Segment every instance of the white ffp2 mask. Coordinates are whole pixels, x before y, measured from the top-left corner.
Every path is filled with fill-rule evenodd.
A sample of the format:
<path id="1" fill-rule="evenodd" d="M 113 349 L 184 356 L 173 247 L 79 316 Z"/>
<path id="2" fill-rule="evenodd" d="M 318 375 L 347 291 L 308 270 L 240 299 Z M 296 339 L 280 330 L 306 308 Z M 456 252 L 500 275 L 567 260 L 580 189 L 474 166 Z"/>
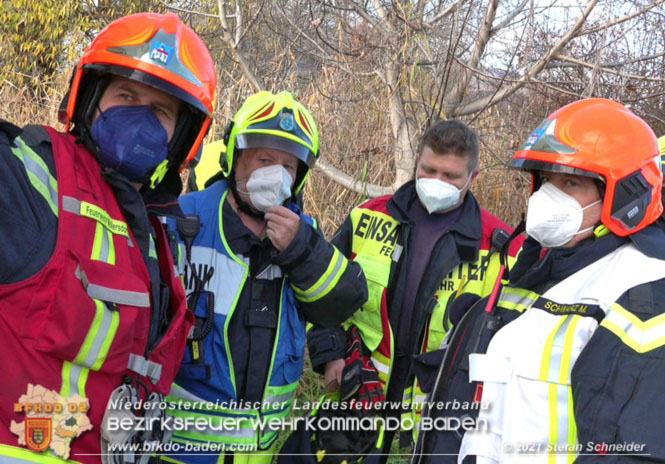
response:
<path id="1" fill-rule="evenodd" d="M 467 186 L 471 179 L 471 173 L 461 190 L 449 183 L 436 178 L 417 178 L 415 186 L 417 194 L 421 203 L 427 210 L 429 214 L 439 211 L 444 211 L 451 208 L 459 203 L 461 192 Z"/>
<path id="2" fill-rule="evenodd" d="M 246 183 L 246 188 L 251 204 L 258 210 L 264 212 L 272 206 L 281 205 L 291 196 L 291 187 L 294 181 L 286 169 L 281 165 L 274 165 L 257 169 L 251 173 Z"/>
<path id="3" fill-rule="evenodd" d="M 594 229 L 590 227 L 580 230 L 584 215 L 584 210 L 601 202 L 599 200 L 584 207 L 574 198 L 548 182 L 544 184 L 529 198 L 526 222 L 526 233 L 535 239 L 545 248 L 559 247 L 569 242 L 575 235 Z"/>

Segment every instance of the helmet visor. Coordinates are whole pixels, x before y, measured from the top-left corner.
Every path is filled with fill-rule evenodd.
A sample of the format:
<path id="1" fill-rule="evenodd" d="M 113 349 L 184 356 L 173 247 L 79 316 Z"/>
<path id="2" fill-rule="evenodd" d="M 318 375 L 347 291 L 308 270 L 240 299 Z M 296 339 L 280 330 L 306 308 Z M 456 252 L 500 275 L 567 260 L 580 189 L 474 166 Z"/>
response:
<path id="1" fill-rule="evenodd" d="M 179 99 L 187 103 L 207 116 L 211 116 L 207 108 L 197 99 L 183 89 L 160 78 L 139 70 L 116 65 L 96 64 L 89 64 L 84 66 L 85 70 L 95 71 L 99 73 L 108 73 L 127 78 L 137 81 L 162 91 Z"/>
<path id="2" fill-rule="evenodd" d="M 313 167 L 316 161 L 314 154 L 306 147 L 299 143 L 282 137 L 260 133 L 247 133 L 236 136 L 235 146 L 239 149 L 256 148 L 269 148 L 278 150 L 292 154 L 301 161 L 305 163 L 309 168 Z"/>
<path id="3" fill-rule="evenodd" d="M 602 175 L 589 171 L 565 165 L 554 163 L 530 159 L 516 158 L 518 159 L 512 159 L 509 163 L 510 168 L 520 169 L 528 171 L 544 171 L 567 174 L 583 176 L 601 180 L 602 181 L 606 181 Z"/>

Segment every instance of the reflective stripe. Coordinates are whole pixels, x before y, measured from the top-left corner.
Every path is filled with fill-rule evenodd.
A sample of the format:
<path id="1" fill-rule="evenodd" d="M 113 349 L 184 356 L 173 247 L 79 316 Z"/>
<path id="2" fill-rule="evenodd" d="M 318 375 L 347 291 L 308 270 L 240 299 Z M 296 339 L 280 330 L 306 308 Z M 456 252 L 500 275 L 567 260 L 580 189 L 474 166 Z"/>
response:
<path id="1" fill-rule="evenodd" d="M 295 395 L 295 387 L 293 391 L 284 393 L 280 395 L 269 395 L 264 397 L 263 404 L 273 404 L 277 403 L 281 404 L 286 403 L 290 403 Z"/>
<path id="2" fill-rule="evenodd" d="M 89 284 L 86 286 L 88 295 L 92 298 L 97 298 L 102 300 L 124 305 L 149 308 L 150 306 L 150 299 L 148 293 L 128 291 L 108 288 L 94 284 Z"/>
<path id="3" fill-rule="evenodd" d="M 150 295 L 146 292 L 138 292 L 115 289 L 110 288 L 90 283 L 87 278 L 85 272 L 78 267 L 76 271 L 76 277 L 80 278 L 88 294 L 91 298 L 113 303 L 124 305 L 150 308 Z"/>
<path id="4" fill-rule="evenodd" d="M 77 355 L 72 362 L 67 361 L 63 362 L 61 395 L 67 397 L 76 394 L 86 397 L 85 386 L 90 368 L 95 371 L 100 369 L 108 354 L 109 349 L 117 331 L 119 323 L 119 312 L 109 310 L 103 302 L 95 299 L 96 312 L 89 330 L 83 343 Z"/>
<path id="5" fill-rule="evenodd" d="M 307 290 L 302 290 L 294 286 L 293 287 L 297 299 L 304 302 L 311 302 L 322 298 L 326 295 L 334 288 L 346 269 L 348 262 L 346 258 L 339 251 L 335 246 L 333 255 L 327 269 L 321 277 Z"/>
<path id="6" fill-rule="evenodd" d="M 522 312 L 528 309 L 536 302 L 539 297 L 539 295 L 534 292 L 518 288 L 503 287 L 499 297 L 497 305 L 503 308 L 511 310 L 515 310 Z"/>
<path id="7" fill-rule="evenodd" d="M 388 375 L 390 371 L 390 367 L 388 365 L 381 362 L 374 356 L 376 355 L 372 355 L 370 359 L 371 359 L 372 363 L 377 371 L 386 375 Z"/>
<path id="8" fill-rule="evenodd" d="M 168 396 L 170 397 L 174 397 L 177 399 L 182 399 L 188 401 L 194 402 L 207 403 L 208 401 L 204 399 L 193 394 L 174 383 L 172 386 Z"/>
<path id="9" fill-rule="evenodd" d="M 577 431 L 574 413 L 574 406 L 572 394 L 572 388 L 568 388 L 568 449 L 571 450 L 575 449 L 575 445 L 577 444 Z M 568 463 L 573 464 L 577 456 L 577 454 L 571 451 L 568 455 Z"/>
<path id="10" fill-rule="evenodd" d="M 256 424 L 257 431 L 253 428 L 252 420 L 259 421 L 259 413 L 256 409 L 236 410 L 224 408 L 215 403 L 203 399 L 185 390 L 174 383 L 166 400 L 168 405 L 177 405 L 182 402 L 182 409 L 174 408 L 168 408 L 167 413 L 174 417 L 198 419 L 204 419 L 206 423 L 198 425 L 191 430 L 177 431 L 174 435 L 174 439 L 208 441 L 218 443 L 240 443 L 255 444 L 258 440 L 258 424 Z M 223 428 L 223 419 L 232 418 L 236 421 L 233 428 Z"/>
<path id="11" fill-rule="evenodd" d="M 56 179 L 52 176 L 44 160 L 36 153 L 19 137 L 14 140 L 15 146 L 11 147 L 12 153 L 24 164 L 28 178 L 35 189 L 44 197 L 55 216 L 58 217 L 58 187 Z"/>
<path id="12" fill-rule="evenodd" d="M 162 364 L 147 360 L 145 357 L 131 353 L 129 357 L 128 368 L 142 376 L 146 376 L 150 378 L 155 385 L 160 380 L 162 371 Z"/>
<path id="13" fill-rule="evenodd" d="M 52 455 L 47 454 L 47 452 L 41 453 L 37 453 L 24 448 L 15 447 L 3 444 L 0 444 L 0 461 L 3 464 L 29 464 L 37 462 L 45 464 L 58 464 L 69 463 L 78 464 L 78 461 L 69 460 L 65 460 Z"/>
<path id="14" fill-rule="evenodd" d="M 168 409 L 168 415 L 185 419 L 190 418 L 197 422 L 191 425 L 191 429 L 179 430 L 174 433 L 174 438 L 191 439 L 208 442 L 231 444 L 255 444 L 258 438 L 258 423 L 253 425 L 252 419 L 258 422 L 258 416 L 250 418 L 226 417 L 217 415 L 197 413 L 190 410 L 181 410 Z M 225 425 L 224 420 L 230 421 Z M 255 425 L 257 430 L 253 430 Z"/>
<path id="15" fill-rule="evenodd" d="M 149 257 L 154 259 L 158 259 L 157 258 L 156 246 L 153 238 L 151 234 L 149 236 Z"/>
<path id="16" fill-rule="evenodd" d="M 416 408 L 421 409 L 424 404 L 426 400 L 427 396 L 423 394 L 424 395 L 416 395 L 415 399 L 414 404 L 416 407 Z"/>
<path id="17" fill-rule="evenodd" d="M 119 235 L 129 238 L 128 227 L 124 221 L 112 219 L 108 213 L 101 208 L 93 204 L 79 200 L 73 197 L 63 196 L 63 210 L 75 214 L 93 219 L 97 221 L 113 233 Z"/>
<path id="18" fill-rule="evenodd" d="M 615 303 L 610 309 L 605 318 L 600 325 L 606 328 L 620 338 L 622 342 L 634 350 L 639 353 L 645 353 L 665 345 L 665 313 L 652 318 L 647 321 L 641 321 L 638 317 L 631 313 L 620 305 Z"/>
<path id="19" fill-rule="evenodd" d="M 547 338 L 541 363 L 539 379 L 548 383 L 549 423 L 549 440 L 548 463 L 557 463 L 557 453 L 559 442 L 565 439 L 565 444 L 576 444 L 577 439 L 573 416 L 572 421 L 572 428 L 569 413 L 572 407 L 572 392 L 569 383 L 571 366 L 572 350 L 576 328 L 582 316 L 576 315 L 561 316 L 558 323 Z M 567 449 L 574 450 L 574 446 Z"/>
<path id="20" fill-rule="evenodd" d="M 113 242 L 113 236 L 111 232 L 104 227 L 98 222 L 96 225 L 95 236 L 91 258 L 93 260 L 101 261 L 115 266 L 115 250 Z"/>
<path id="21" fill-rule="evenodd" d="M 182 404 L 187 411 L 199 411 L 202 413 L 217 413 L 237 417 L 241 416 L 250 417 L 258 417 L 258 411 L 255 409 L 231 409 L 221 406 L 219 402 L 211 402 L 191 393 L 173 383 L 170 392 L 166 399 L 169 404 L 176 405 Z"/>
<path id="22" fill-rule="evenodd" d="M 69 361 L 64 361 L 62 372 L 62 384 L 60 394 L 67 397 L 77 394 L 82 397 L 86 397 L 86 393 L 85 389 L 90 369 L 77 364 L 74 364 Z"/>

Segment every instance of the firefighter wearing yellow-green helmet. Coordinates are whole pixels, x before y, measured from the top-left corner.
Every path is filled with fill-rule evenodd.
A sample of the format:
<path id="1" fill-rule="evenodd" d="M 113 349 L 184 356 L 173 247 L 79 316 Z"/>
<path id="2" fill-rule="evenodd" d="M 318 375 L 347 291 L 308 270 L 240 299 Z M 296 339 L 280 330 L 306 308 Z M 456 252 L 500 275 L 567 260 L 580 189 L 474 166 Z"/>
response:
<path id="1" fill-rule="evenodd" d="M 310 112 L 288 92 L 284 91 L 276 95 L 263 91 L 250 96 L 237 113 L 227 129 L 224 139 L 227 148 L 221 158 L 222 171 L 227 178 L 232 179 L 233 163 L 237 151 L 249 148 L 271 148 L 283 151 L 296 156 L 303 166 L 298 170 L 293 187 L 293 194 L 297 195 L 302 189 L 319 155 L 319 136 L 317 126 Z"/>
<path id="2" fill-rule="evenodd" d="M 665 135 L 658 138 L 658 139 L 661 161 L 661 167 L 665 173 Z"/>
<path id="3" fill-rule="evenodd" d="M 204 188 L 207 181 L 220 172 L 220 165 L 224 177 L 231 178 L 234 159 L 240 149 L 264 147 L 277 149 L 295 155 L 303 165 L 298 171 L 293 189 L 294 195 L 300 193 L 319 155 L 319 136 L 317 126 L 310 112 L 288 92 L 284 91 L 276 95 L 264 91 L 250 96 L 237 113 L 227 129 L 223 139 L 205 145 L 199 162 L 195 169 L 196 185 L 200 191 Z"/>

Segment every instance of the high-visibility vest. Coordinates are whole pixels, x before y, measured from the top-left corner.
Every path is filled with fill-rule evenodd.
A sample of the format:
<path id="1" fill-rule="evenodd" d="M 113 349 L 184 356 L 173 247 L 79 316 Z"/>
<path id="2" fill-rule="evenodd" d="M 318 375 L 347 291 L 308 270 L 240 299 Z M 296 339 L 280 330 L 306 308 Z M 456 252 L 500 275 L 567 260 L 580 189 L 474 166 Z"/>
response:
<path id="1" fill-rule="evenodd" d="M 367 281 L 369 296 L 367 303 L 346 322 L 345 326 L 356 325 L 365 344 L 372 353 L 371 360 L 385 389 L 388 390 L 394 352 L 393 330 L 390 325 L 387 293 L 391 270 L 402 254 L 402 247 L 399 243 L 400 223 L 389 214 L 386 205 L 390 197 L 383 197 L 368 202 L 352 211 L 350 215 L 353 231 L 352 258 L 361 265 Z M 436 303 L 432 309 L 425 324 L 423 341 L 420 349 L 422 353 L 439 349 L 447 331 L 444 325 L 445 312 L 449 298 L 465 293 L 471 293 L 483 297 L 490 293 L 497 278 L 500 266 L 499 253 L 491 253 L 491 224 L 497 220 L 481 209 L 483 234 L 476 262 L 463 262 L 448 271 L 435 294 Z M 413 384 L 406 387 L 403 394 L 402 406 L 414 424 L 418 421 L 426 395 L 421 390 L 415 379 Z M 515 252 L 510 257 L 510 265 L 515 261 Z M 417 430 L 414 426 L 413 432 L 415 436 Z M 402 420 L 403 425 L 409 423 Z"/>
<path id="2" fill-rule="evenodd" d="M 615 302 L 628 290 L 645 283 L 665 278 L 665 261 L 645 256 L 630 242 L 575 273 L 541 295 L 528 290 L 509 287 L 503 289 L 497 303 L 500 308 L 522 312 L 520 316 L 500 329 L 493 337 L 485 354 L 470 354 L 469 380 L 483 382 L 482 401 L 489 406 L 479 410 L 478 423 L 488 425 L 465 432 L 460 451 L 460 460 L 466 455 L 476 455 L 478 463 L 503 463 L 522 462 L 556 464 L 573 462 L 579 452 L 571 386 L 571 372 L 577 359 L 599 324 L 627 338 L 641 335 L 641 327 L 634 328 L 636 319 Z"/>
<path id="3" fill-rule="evenodd" d="M 204 272 L 211 267 L 215 270 L 206 289 L 214 293 L 214 325 L 212 331 L 203 340 L 203 353 L 210 362 L 209 375 L 205 367 L 195 364 L 193 350 L 187 350 L 178 376 L 167 399 L 170 407 L 167 413 L 178 418 L 202 418 L 216 426 L 221 416 L 234 418 L 233 427 L 191 428 L 173 433 L 172 442 L 184 446 L 188 443 L 210 442 L 221 445 L 256 445 L 257 450 L 270 450 L 278 436 L 278 430 L 256 425 L 263 421 L 278 423 L 288 416 L 304 365 L 305 333 L 305 322 L 299 315 L 296 297 L 287 277 L 279 266 L 273 265 L 264 270 L 257 278 L 281 280 L 280 304 L 270 366 L 261 404 L 243 408 L 236 388 L 234 364 L 229 343 L 229 321 L 234 312 L 247 309 L 237 306 L 238 298 L 249 278 L 249 257 L 236 255 L 229 247 L 225 238 L 222 208 L 229 192 L 226 181 L 218 181 L 207 189 L 181 198 L 181 204 L 185 213 L 199 215 L 202 225 L 191 246 L 191 264 Z M 169 462 L 198 462 L 195 453 L 190 456 L 174 454 L 166 457 Z M 255 462 L 269 461 L 271 455 L 257 452 L 250 461 Z M 315 227 L 312 219 L 301 213 L 300 218 Z M 251 358 L 248 378 L 259 363 L 252 367 Z M 199 306 L 207 304 L 202 297 L 199 301 Z M 205 309 L 199 308 L 198 314 L 206 314 Z"/>
<path id="4" fill-rule="evenodd" d="M 24 281 L 0 286 L 0 341 L 5 375 L 0 390 L 0 462 L 61 462 L 58 456 L 82 462 L 99 462 L 102 419 L 113 390 L 123 384 L 126 375 L 139 379 L 150 392 L 167 393 L 176 373 L 194 317 L 187 313 L 184 290 L 179 279 L 174 273 L 174 265 L 164 230 L 158 220 L 152 221 L 157 235 L 162 280 L 170 290 L 170 326 L 156 348 L 145 357 L 151 321 L 150 277 L 137 243 L 109 184 L 102 179 L 99 164 L 87 150 L 75 142 L 75 137 L 47 128 L 55 161 L 57 181 L 42 159 L 18 136 L 11 150 L 24 164 L 32 185 L 43 195 L 58 218 L 57 243 L 51 259 L 41 271 Z M 41 387 L 61 396 L 44 396 L 44 404 L 53 401 L 61 404 L 78 396 L 89 404 L 84 413 L 93 429 L 66 439 L 68 433 L 76 433 L 76 420 L 86 421 L 80 417 L 52 416 L 52 433 L 68 443 L 60 453 L 47 451 L 36 453 L 19 444 L 19 437 L 11 430 L 27 432 L 29 413 L 13 409 L 22 395 L 28 395 L 27 402 L 40 403 L 38 398 L 30 398 L 29 392 L 43 391 Z"/>

